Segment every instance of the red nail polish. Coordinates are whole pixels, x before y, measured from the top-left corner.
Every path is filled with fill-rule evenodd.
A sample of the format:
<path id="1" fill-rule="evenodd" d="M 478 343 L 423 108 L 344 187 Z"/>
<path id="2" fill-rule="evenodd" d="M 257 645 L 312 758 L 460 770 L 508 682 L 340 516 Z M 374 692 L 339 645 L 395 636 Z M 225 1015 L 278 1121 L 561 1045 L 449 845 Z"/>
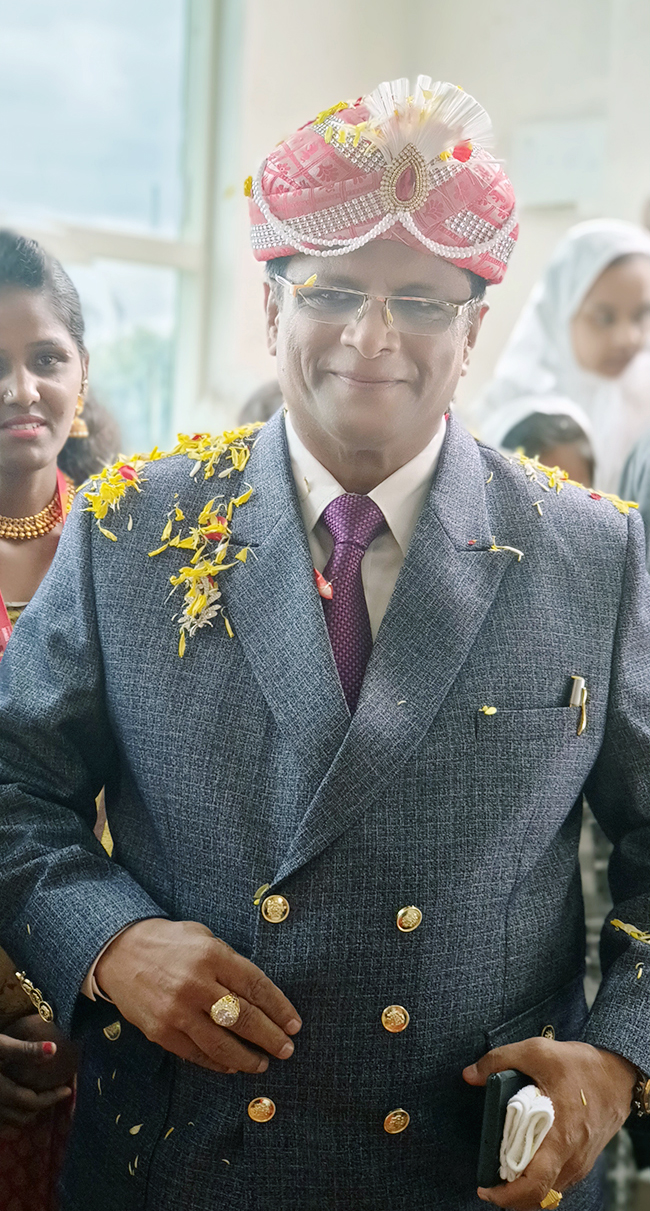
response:
<path id="1" fill-rule="evenodd" d="M 49 1041 L 47 1041 L 42 1043 L 42 1052 L 44 1056 L 53 1056 L 56 1052 L 56 1044 Z"/>

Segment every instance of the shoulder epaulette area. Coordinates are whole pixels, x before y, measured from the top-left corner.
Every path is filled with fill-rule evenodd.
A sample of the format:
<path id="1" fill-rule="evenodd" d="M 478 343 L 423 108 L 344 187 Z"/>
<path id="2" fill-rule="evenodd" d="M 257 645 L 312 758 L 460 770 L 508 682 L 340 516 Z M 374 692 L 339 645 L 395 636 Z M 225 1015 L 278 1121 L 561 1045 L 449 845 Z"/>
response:
<path id="1" fill-rule="evenodd" d="M 202 470 L 205 481 L 217 474 L 219 479 L 229 479 L 233 472 L 243 472 L 249 459 L 254 438 L 263 425 L 260 421 L 212 435 L 207 433 L 178 434 L 176 446 L 166 452 L 155 447 L 149 454 L 137 454 L 127 458 L 120 457 L 117 461 L 89 479 L 82 487 L 81 493 L 88 503 L 87 510 L 93 514 L 97 525 L 104 536 L 115 541 L 117 536 L 101 524 L 110 512 L 116 514 L 126 494 L 133 490 L 140 492 L 147 478 L 146 471 L 149 465 L 176 456 L 186 456 L 192 464 L 189 474 L 194 479 Z M 216 471 L 222 458 L 224 462 L 223 469 Z M 132 528 L 130 519 L 128 529 Z"/>
<path id="2" fill-rule="evenodd" d="M 605 500 L 609 502 L 623 515 L 627 515 L 631 509 L 638 509 L 638 503 L 633 501 L 626 501 L 614 494 L 597 491 L 571 479 L 566 472 L 558 466 L 552 468 L 540 463 L 538 457 L 530 458 L 520 451 L 511 456 L 507 454 L 503 455 L 512 466 L 521 466 L 531 484 L 538 483 L 542 491 L 560 493 L 564 486 L 571 486 L 582 490 L 591 499 L 595 501 Z"/>

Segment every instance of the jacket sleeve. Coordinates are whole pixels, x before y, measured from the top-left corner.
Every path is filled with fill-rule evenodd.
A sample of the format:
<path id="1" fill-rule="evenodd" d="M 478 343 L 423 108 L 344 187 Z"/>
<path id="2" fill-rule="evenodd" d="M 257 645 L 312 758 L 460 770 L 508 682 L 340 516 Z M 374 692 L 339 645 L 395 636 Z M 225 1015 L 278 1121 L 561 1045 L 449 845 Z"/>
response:
<path id="1" fill-rule="evenodd" d="M 609 868 L 609 881 L 614 906 L 606 919 L 601 937 L 601 985 L 586 1026 L 584 1041 L 622 1055 L 650 1074 L 650 581 L 646 572 L 643 527 L 636 511 L 630 512 L 626 560 L 613 653 L 606 728 L 602 747 L 585 789 L 589 805 L 613 845 Z M 615 919 L 648 936 L 646 942 L 611 924 Z"/>
<path id="2" fill-rule="evenodd" d="M 0 667 L 0 942 L 53 1009 L 55 1022 L 70 1032 L 75 1004 L 86 974 L 105 943 L 126 925 L 139 919 L 166 915 L 125 870 L 109 858 L 92 832 L 96 819 L 95 798 L 107 780 L 119 778 L 120 758 L 107 713 L 101 652 L 96 623 L 90 517 L 78 500 L 67 522 L 52 567 L 17 624 Z"/>

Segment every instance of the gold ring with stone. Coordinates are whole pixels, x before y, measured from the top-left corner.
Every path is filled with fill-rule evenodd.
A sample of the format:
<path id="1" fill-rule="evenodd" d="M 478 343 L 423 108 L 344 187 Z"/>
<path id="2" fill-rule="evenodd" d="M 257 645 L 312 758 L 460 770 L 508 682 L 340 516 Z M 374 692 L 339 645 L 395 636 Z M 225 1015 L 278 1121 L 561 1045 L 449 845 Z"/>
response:
<path id="1" fill-rule="evenodd" d="M 546 1211 L 555 1211 L 563 1197 L 562 1193 L 555 1190 L 551 1189 L 540 1203 L 540 1207 Z"/>
<path id="2" fill-rule="evenodd" d="M 240 1015 L 241 1008 L 239 999 L 235 996 L 228 993 L 223 996 L 214 1003 L 210 1009 L 210 1017 L 217 1024 L 224 1027 L 231 1027 L 235 1025 Z"/>

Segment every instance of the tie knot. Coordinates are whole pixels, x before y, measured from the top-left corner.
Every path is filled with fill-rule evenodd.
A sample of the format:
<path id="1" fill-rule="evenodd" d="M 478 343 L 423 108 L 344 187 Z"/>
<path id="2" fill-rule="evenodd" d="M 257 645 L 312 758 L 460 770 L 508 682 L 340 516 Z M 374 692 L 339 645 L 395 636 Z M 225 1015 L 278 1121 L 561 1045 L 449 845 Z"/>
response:
<path id="1" fill-rule="evenodd" d="M 377 504 L 367 495 L 345 494 L 336 498 L 326 507 L 321 516 L 324 523 L 331 535 L 335 546 L 342 543 L 351 544 L 365 551 L 370 544 L 386 527 L 385 517 Z"/>

